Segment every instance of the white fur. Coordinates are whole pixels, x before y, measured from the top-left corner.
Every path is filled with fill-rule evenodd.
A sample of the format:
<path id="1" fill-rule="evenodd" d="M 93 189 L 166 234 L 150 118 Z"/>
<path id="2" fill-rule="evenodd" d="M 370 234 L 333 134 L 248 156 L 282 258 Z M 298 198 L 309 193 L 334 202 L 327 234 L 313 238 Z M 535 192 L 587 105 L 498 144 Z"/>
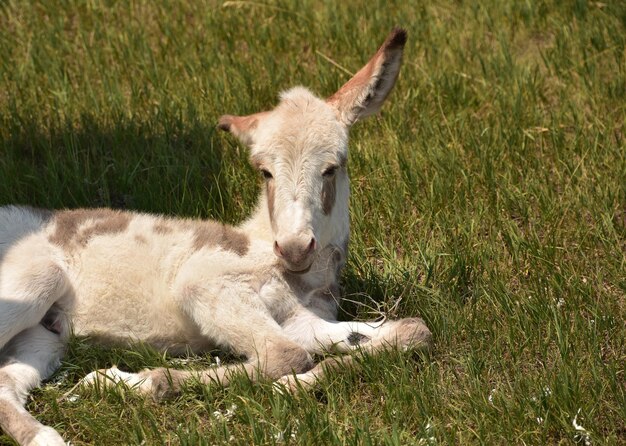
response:
<path id="1" fill-rule="evenodd" d="M 383 46 L 370 62 L 372 78 L 358 77 L 326 102 L 300 86 L 281 94 L 281 102 L 274 110 L 247 117 L 224 116 L 219 124 L 249 144 L 253 163 L 272 174 L 251 217 L 237 228 L 208 227 L 205 222 L 134 213 L 112 213 L 106 210 L 47 213 L 25 207 L 8 206 L 0 208 L 0 403 L 9 408 L 0 425 L 21 444 L 63 444 L 59 435 L 38 423 L 22 408 L 28 391 L 52 373 L 63 353 L 65 342 L 71 332 L 98 342 L 143 342 L 174 354 L 220 347 L 247 357 L 247 363 L 192 372 L 159 369 L 130 374 L 114 368 L 89 374 L 81 384 L 123 382 L 141 392 L 159 396 L 178 389 L 185 380 L 216 381 L 227 384 L 233 372 L 246 371 L 253 379 L 259 372 L 275 379 L 294 373 L 300 373 L 281 382 L 291 385 L 299 378 L 312 385 L 324 372 L 309 356 L 333 348 L 343 353 L 362 345 L 372 352 L 388 344 L 406 347 L 427 345 L 431 335 L 420 320 L 412 319 L 389 323 L 337 322 L 336 312 L 339 299 L 338 274 L 346 259 L 349 233 L 349 182 L 346 169 L 348 129 L 344 117 L 355 109 L 372 111 L 369 103 L 356 103 L 349 99 L 383 101 L 396 78 L 399 67 L 397 41 L 390 50 Z M 335 176 L 323 173 L 336 166 Z M 373 90 L 373 85 L 382 85 L 383 91 Z M 373 82 L 389 76 L 390 82 Z M 392 67 L 389 73 L 382 71 L 384 66 Z"/>

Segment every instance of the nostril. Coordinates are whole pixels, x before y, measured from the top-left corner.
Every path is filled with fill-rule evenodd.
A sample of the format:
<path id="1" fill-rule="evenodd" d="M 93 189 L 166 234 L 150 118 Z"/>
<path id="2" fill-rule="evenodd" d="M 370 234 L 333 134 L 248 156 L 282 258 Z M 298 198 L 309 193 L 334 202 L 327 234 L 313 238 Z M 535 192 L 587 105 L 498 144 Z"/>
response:
<path id="1" fill-rule="evenodd" d="M 307 254 L 313 252 L 316 248 L 316 241 L 314 237 L 312 237 L 307 249 Z"/>
<path id="2" fill-rule="evenodd" d="M 275 241 L 274 244 L 274 252 L 277 256 L 282 258 L 284 255 L 277 241 Z"/>

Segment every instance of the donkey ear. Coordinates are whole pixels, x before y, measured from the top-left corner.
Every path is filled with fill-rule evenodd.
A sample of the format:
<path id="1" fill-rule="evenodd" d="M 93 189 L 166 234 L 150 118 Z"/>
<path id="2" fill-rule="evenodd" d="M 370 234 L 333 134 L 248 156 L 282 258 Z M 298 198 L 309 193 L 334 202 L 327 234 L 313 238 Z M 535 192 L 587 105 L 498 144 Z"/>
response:
<path id="1" fill-rule="evenodd" d="M 242 142 L 247 145 L 252 145 L 255 141 L 255 135 L 258 129 L 259 123 L 268 112 L 261 112 L 259 113 L 243 116 L 224 115 L 219 118 L 218 127 L 220 129 L 229 132 L 238 138 Z"/>
<path id="2" fill-rule="evenodd" d="M 383 44 L 367 64 L 332 96 L 327 99 L 327 103 L 336 109 L 339 118 L 346 126 L 350 126 L 360 119 L 375 113 L 379 110 L 393 87 L 398 76 L 402 58 L 402 52 L 407 39 L 406 30 L 397 27 L 389 35 Z"/>

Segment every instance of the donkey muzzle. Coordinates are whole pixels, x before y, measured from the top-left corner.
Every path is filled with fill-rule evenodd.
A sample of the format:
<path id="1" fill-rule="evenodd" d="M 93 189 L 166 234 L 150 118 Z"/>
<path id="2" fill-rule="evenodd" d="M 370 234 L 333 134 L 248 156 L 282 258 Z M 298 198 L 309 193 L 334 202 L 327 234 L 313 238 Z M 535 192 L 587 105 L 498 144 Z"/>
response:
<path id="1" fill-rule="evenodd" d="M 306 237 L 291 238 L 281 242 L 277 241 L 274 242 L 274 252 L 277 257 L 281 259 L 286 269 L 292 272 L 307 272 L 313 261 L 315 252 L 317 247 L 317 243 L 314 237 L 308 236 Z"/>

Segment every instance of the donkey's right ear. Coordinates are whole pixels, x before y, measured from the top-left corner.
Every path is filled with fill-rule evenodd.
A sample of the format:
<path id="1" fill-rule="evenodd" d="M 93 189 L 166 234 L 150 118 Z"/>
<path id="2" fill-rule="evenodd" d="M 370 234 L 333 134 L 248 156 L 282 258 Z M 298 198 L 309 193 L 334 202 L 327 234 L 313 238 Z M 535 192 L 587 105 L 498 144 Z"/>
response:
<path id="1" fill-rule="evenodd" d="M 249 146 L 255 143 L 256 138 L 255 137 L 260 121 L 266 116 L 268 112 L 261 112 L 245 116 L 222 115 L 219 119 L 218 128 L 222 130 L 227 131 L 237 137 L 240 141 Z"/>

